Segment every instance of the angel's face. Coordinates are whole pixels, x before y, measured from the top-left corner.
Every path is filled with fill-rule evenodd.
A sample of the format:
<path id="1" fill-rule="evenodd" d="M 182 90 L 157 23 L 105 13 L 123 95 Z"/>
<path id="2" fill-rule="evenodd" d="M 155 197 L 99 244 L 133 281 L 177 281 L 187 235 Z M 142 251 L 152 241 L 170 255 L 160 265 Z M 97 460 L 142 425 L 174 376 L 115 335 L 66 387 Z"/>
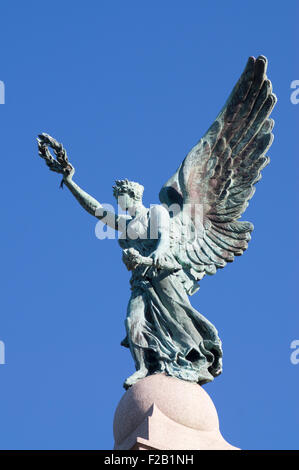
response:
<path id="1" fill-rule="evenodd" d="M 120 193 L 117 198 L 118 203 L 122 210 L 127 211 L 128 211 L 133 208 L 135 204 L 135 200 L 129 194 L 124 192 L 125 193 Z"/>

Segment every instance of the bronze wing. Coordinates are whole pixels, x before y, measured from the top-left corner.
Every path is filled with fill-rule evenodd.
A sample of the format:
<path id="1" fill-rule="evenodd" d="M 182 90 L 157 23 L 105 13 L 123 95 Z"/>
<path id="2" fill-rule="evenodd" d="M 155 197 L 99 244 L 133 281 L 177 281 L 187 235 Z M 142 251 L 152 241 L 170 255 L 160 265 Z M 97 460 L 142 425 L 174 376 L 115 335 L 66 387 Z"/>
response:
<path id="1" fill-rule="evenodd" d="M 183 266 L 191 271 L 196 279 L 200 279 L 206 274 L 214 274 L 218 268 L 223 267 L 245 251 L 253 228 L 251 223 L 238 220 L 246 208 L 255 190 L 254 184 L 261 178 L 261 170 L 270 162 L 266 154 L 273 140 L 272 130 L 274 122 L 269 116 L 277 100 L 272 91 L 272 85 L 266 74 L 267 60 L 263 55 L 256 58 L 250 57 L 244 70 L 222 110 L 203 138 L 193 147 L 176 172 L 162 188 L 159 195 L 161 202 L 168 205 L 177 204 L 180 209 L 172 219 L 172 252 Z M 181 233 L 187 221 L 193 237 L 182 237 Z"/>

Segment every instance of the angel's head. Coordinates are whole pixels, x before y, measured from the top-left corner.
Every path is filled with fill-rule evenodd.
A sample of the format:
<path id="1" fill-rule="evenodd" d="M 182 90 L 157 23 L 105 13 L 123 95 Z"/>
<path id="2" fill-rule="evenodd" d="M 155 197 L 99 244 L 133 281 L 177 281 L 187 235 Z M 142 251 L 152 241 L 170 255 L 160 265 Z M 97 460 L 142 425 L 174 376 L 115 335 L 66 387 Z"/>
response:
<path id="1" fill-rule="evenodd" d="M 142 204 L 142 198 L 144 187 L 136 182 L 126 180 L 116 180 L 113 189 L 113 196 L 117 199 L 118 203 L 123 210 L 128 210 L 132 209 L 137 205 Z"/>

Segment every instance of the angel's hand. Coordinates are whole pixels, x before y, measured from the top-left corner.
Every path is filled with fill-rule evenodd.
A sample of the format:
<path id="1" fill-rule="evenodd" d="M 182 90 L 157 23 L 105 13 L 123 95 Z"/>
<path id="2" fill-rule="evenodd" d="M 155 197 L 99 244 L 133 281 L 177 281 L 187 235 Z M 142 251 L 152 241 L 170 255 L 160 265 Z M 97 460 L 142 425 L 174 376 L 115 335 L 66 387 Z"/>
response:
<path id="1" fill-rule="evenodd" d="M 38 136 L 38 150 L 40 157 L 44 159 L 46 163 L 50 170 L 59 173 L 63 175 L 63 180 L 70 178 L 74 175 L 75 171 L 74 167 L 69 163 L 66 151 L 63 147 L 63 145 L 57 141 L 52 137 L 47 134 L 43 133 Z M 52 149 L 56 158 L 53 157 L 49 149 L 49 147 Z"/>
<path id="2" fill-rule="evenodd" d="M 162 250 L 158 248 L 158 249 L 153 252 L 150 256 L 153 260 L 153 263 L 156 268 L 161 268 L 167 261 L 167 254 Z"/>

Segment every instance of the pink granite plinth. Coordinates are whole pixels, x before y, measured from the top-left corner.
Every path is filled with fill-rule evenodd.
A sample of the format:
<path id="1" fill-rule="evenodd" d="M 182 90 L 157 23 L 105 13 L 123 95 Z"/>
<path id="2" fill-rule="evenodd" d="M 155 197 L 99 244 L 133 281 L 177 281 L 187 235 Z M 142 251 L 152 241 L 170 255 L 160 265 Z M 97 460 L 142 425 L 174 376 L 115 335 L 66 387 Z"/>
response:
<path id="1" fill-rule="evenodd" d="M 163 374 L 155 374 L 139 381 L 124 394 L 119 403 L 114 416 L 114 428 L 115 450 L 147 450 L 151 449 L 166 450 L 204 450 L 210 449 L 229 450 L 238 449 L 228 443 L 222 436 L 219 429 L 219 422 L 216 409 L 211 399 L 205 390 L 199 385 L 167 376 Z"/>

